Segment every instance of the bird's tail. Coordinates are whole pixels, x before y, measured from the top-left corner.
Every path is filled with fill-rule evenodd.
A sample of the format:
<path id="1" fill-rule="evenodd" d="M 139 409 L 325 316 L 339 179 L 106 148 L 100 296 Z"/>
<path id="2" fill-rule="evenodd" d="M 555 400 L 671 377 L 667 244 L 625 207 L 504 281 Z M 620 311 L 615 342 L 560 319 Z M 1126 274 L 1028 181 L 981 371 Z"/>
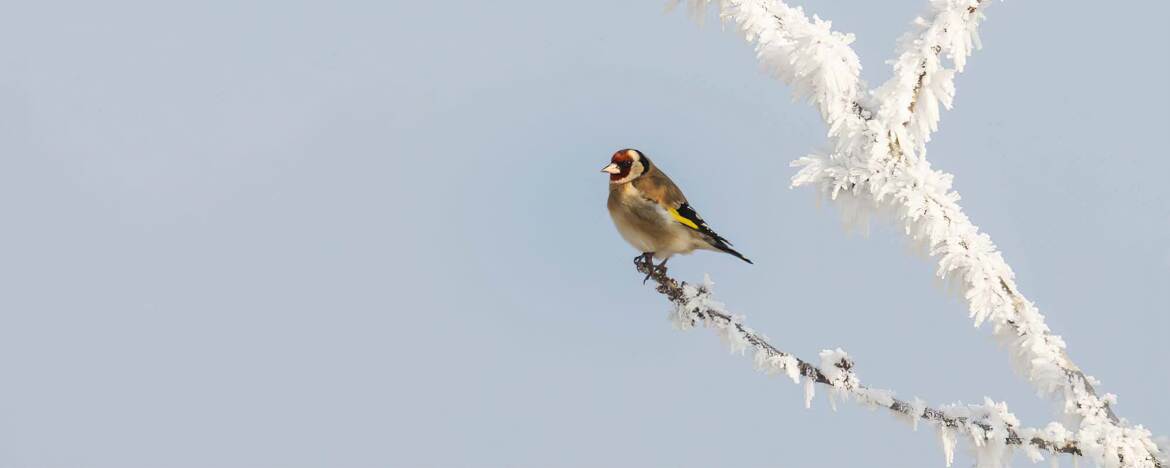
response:
<path id="1" fill-rule="evenodd" d="M 720 237 L 716 237 L 714 242 L 711 243 L 716 249 L 734 256 L 750 264 L 754 264 L 753 262 L 731 247 L 729 242 Z"/>
<path id="2" fill-rule="evenodd" d="M 755 264 L 751 260 L 747 258 L 737 251 L 729 247 L 722 247 L 720 250 L 727 253 L 732 255 L 750 264 Z"/>

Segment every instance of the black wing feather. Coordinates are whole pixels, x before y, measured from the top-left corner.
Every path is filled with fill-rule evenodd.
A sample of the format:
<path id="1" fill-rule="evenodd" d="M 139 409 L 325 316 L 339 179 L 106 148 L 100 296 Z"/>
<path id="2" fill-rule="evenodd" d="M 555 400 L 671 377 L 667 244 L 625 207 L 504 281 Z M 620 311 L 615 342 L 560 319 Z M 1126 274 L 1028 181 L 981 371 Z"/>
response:
<path id="1" fill-rule="evenodd" d="M 750 264 L 754 263 L 742 255 L 731 247 L 732 243 L 712 230 L 698 214 L 689 204 L 684 202 L 676 210 L 680 216 L 692 222 L 698 227 L 698 231 L 703 234 L 712 245 L 725 252 L 733 255 Z"/>

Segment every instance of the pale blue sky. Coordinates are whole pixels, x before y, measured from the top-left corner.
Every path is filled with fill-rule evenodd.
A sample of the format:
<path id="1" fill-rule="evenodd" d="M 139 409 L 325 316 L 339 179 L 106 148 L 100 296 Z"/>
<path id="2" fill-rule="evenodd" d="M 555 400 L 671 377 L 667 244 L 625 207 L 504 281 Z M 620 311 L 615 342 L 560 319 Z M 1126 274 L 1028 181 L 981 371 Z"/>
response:
<path id="1" fill-rule="evenodd" d="M 821 397 L 806 411 L 800 386 L 754 373 L 748 359 L 730 355 L 709 331 L 672 331 L 665 302 L 628 265 L 634 253 L 616 234 L 603 207 L 607 183 L 598 170 L 618 147 L 640 147 L 679 183 L 705 218 L 757 264 L 704 252 L 672 261 L 673 273 L 690 281 L 711 273 L 720 299 L 781 346 L 805 358 L 839 345 L 855 356 L 862 381 L 935 402 L 1006 400 L 1027 425 L 1045 425 L 1057 409 L 1011 371 L 1006 351 L 967 318 L 965 303 L 933 280 L 934 261 L 914 255 L 898 229 L 878 222 L 869 238 L 844 232 L 832 205 L 818 205 L 811 189 L 788 190 L 789 161 L 824 143 L 824 129 L 814 111 L 760 71 L 749 45 L 711 20 L 704 28 L 652 1 L 537 2 L 284 2 L 0 1 L 0 376 L 0 467 L 587 467 L 600 466 L 874 467 L 942 466 L 935 434 L 846 403 L 835 414 Z M 1125 0 L 1094 9 L 1027 1 L 995 2 L 982 31 L 984 46 L 958 80 L 958 98 L 928 150 L 934 166 L 954 173 L 967 213 L 1000 245 L 1022 288 L 1069 344 L 1072 357 L 1121 399 L 1116 411 L 1164 435 L 1170 433 L 1170 344 L 1170 193 L 1167 142 L 1170 70 L 1165 3 Z M 925 0 L 805 2 L 805 6 L 853 34 L 870 84 L 885 80 L 896 40 Z"/>

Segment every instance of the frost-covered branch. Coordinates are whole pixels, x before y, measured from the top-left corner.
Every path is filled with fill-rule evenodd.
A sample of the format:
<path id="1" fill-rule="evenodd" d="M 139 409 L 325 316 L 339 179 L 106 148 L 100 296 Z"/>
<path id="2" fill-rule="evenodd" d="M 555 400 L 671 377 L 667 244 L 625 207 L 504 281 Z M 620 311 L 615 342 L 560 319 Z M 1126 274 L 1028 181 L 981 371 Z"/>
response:
<path id="1" fill-rule="evenodd" d="M 951 108 L 955 94 L 954 78 L 957 73 L 962 72 L 968 56 L 980 46 L 977 29 L 984 16 L 982 11 L 987 0 L 932 0 L 928 12 L 913 21 L 914 30 L 900 38 L 898 58 L 894 62 L 894 75 L 873 94 L 878 105 L 877 120 L 884 123 L 891 143 L 910 158 L 923 157 L 931 133 L 937 130 L 940 116 L 939 107 Z M 950 58 L 950 68 L 944 58 Z"/>
<path id="2" fill-rule="evenodd" d="M 872 112 L 866 109 L 867 86 L 860 78 L 861 67 L 859 58 L 849 44 L 854 41 L 854 35 L 832 31 L 831 23 L 816 17 L 808 18 L 800 7 L 792 7 L 783 2 L 759 0 L 719 0 L 721 19 L 734 21 L 747 40 L 755 43 L 757 58 L 773 76 L 793 87 L 794 96 L 806 99 L 819 110 L 823 119 L 828 123 L 830 137 L 856 133 Z M 704 8 L 711 0 L 686 0 L 693 15 L 702 15 Z"/>
<path id="3" fill-rule="evenodd" d="M 756 369 L 767 374 L 783 374 L 798 384 L 804 381 L 806 407 L 811 406 L 816 384 L 829 387 L 830 400 L 834 407 L 837 399 L 852 399 L 865 406 L 885 408 L 895 415 L 910 422 L 916 431 L 919 420 L 933 424 L 939 432 L 948 466 L 952 465 L 957 435 L 963 435 L 976 449 L 980 462 L 1003 463 L 1010 457 L 1012 447 L 1018 447 L 1033 461 L 1044 460 L 1043 453 L 1083 456 L 1077 437 L 1058 423 L 1052 423 L 1043 429 L 1021 427 L 1016 416 L 1008 411 L 1006 404 L 986 399 L 984 405 L 955 405 L 933 408 L 918 398 L 908 401 L 896 398 L 892 391 L 863 386 L 854 371 L 854 363 L 842 349 L 821 351 L 819 366 L 803 360 L 770 344 L 764 336 L 743 324 L 743 317 L 728 311 L 711 297 L 712 284 L 708 278 L 700 287 L 678 282 L 666 274 L 666 268 L 656 269 L 640 261 L 635 261 L 638 272 L 649 275 L 657 283 L 656 290 L 666 296 L 674 306 L 670 315 L 672 321 L 678 328 L 687 329 L 702 325 L 717 331 L 734 353 L 746 354 L 749 348 L 754 351 Z"/>
<path id="4" fill-rule="evenodd" d="M 1112 394 L 1098 395 L 1094 387 L 1097 383 L 1069 359 L 1064 341 L 1050 330 L 1036 307 L 1018 290 L 1013 273 L 992 241 L 967 218 L 958 204 L 959 195 L 951 189 L 953 175 L 931 169 L 925 157 L 925 144 L 938 125 L 939 107 L 950 108 L 954 97 L 954 75 L 962 70 L 967 56 L 979 45 L 977 31 L 987 0 L 931 0 L 928 13 L 914 22 L 915 29 L 901 40 L 893 78 L 872 93 L 865 90 L 855 52 L 849 47 L 853 35 L 831 31 L 830 23 L 815 17 L 810 20 L 799 7 L 791 7 L 779 0 L 687 0 L 693 10 L 701 10 L 707 3 L 718 3 L 722 19 L 733 21 L 749 41 L 754 43 L 759 60 L 772 74 L 792 86 L 797 97 L 807 98 L 820 112 L 828 127 L 829 144 L 827 150 L 800 158 L 792 164 L 800 169 L 793 179 L 793 186 L 813 185 L 857 215 L 892 209 L 910 237 L 923 242 L 939 260 L 938 276 L 960 283 L 976 326 L 990 321 L 995 335 L 1012 346 L 1014 362 L 1042 393 L 1062 397 L 1064 413 L 1076 419 L 1081 451 L 1102 466 L 1161 466 L 1165 457 L 1152 442 L 1149 431 L 1117 417 L 1111 407 L 1117 398 Z"/>

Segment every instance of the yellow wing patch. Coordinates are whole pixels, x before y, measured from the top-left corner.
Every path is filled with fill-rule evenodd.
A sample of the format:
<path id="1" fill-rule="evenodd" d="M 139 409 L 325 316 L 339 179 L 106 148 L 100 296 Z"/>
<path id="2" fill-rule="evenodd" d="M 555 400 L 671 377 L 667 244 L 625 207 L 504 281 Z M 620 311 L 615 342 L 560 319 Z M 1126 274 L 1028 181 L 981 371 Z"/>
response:
<path id="1" fill-rule="evenodd" d="M 689 219 L 686 218 L 679 214 L 677 210 L 673 208 L 668 208 L 668 212 L 672 218 L 680 223 L 689 227 L 692 229 L 699 230 L 699 228 L 697 224 Z"/>

